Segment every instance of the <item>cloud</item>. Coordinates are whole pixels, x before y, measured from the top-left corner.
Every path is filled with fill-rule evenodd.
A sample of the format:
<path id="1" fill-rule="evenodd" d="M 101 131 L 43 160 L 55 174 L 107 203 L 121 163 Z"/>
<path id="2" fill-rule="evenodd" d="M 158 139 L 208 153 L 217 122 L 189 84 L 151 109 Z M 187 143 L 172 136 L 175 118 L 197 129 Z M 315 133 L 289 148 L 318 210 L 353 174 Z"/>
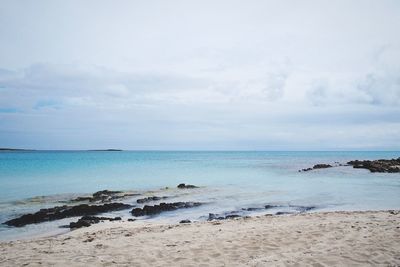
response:
<path id="1" fill-rule="evenodd" d="M 368 1 L 361 6 L 356 2 L 341 1 L 297 3 L 261 1 L 204 1 L 200 4 L 180 1 L 157 2 L 122 1 L 118 6 L 109 1 L 66 1 L 55 4 L 51 1 L 41 0 L 21 5 L 14 1 L 5 0 L 0 12 L 0 134 L 1 146 L 27 146 L 39 148 L 75 148 L 103 146 L 116 146 L 124 148 L 181 149 L 253 149 L 328 148 L 334 146 L 357 147 L 399 148 L 400 110 L 399 82 L 400 64 L 400 38 L 396 31 L 400 26 L 400 4 L 394 1 Z"/>
<path id="2" fill-rule="evenodd" d="M 372 53 L 370 58 L 372 63 L 371 70 L 355 75 L 348 75 L 343 78 L 336 74 L 327 75 L 322 79 L 312 81 L 312 84 L 306 93 L 307 99 L 314 105 L 334 105 L 361 104 L 383 106 L 400 106 L 400 62 L 393 59 L 400 59 L 400 48 L 390 48 L 385 47 L 377 53 Z"/>
<path id="3" fill-rule="evenodd" d="M 364 79 L 358 84 L 358 89 L 363 93 L 367 95 L 366 101 L 374 105 L 400 105 L 400 73 L 385 73 L 381 74 L 371 73 L 366 75 Z"/>

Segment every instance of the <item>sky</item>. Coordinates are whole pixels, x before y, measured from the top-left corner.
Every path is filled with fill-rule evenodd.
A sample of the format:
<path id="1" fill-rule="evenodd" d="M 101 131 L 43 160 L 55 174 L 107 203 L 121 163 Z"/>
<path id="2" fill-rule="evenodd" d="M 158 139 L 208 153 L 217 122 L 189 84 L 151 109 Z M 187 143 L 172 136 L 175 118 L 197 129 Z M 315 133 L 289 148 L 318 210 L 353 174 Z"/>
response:
<path id="1" fill-rule="evenodd" d="M 97 149 L 114 148 L 138 150 L 400 150 L 400 1 L 394 0 L 327 1 L 264 1 L 207 0 L 197 1 L 71 0 L 67 1 L 49 0 L 0 0 L 0 147 L 43 149 Z"/>

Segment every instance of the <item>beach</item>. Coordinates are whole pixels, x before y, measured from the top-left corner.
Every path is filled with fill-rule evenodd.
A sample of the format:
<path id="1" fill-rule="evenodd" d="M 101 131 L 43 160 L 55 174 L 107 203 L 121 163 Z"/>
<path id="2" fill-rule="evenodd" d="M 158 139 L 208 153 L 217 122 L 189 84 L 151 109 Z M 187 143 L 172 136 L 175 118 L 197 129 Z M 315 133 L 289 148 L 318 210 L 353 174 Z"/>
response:
<path id="1" fill-rule="evenodd" d="M 159 223 L 118 221 L 101 223 L 52 237 L 27 239 L 0 243 L 0 266 L 157 266 L 306 266 L 400 266 L 400 211 L 366 211 L 348 212 L 329 212 L 304 213 L 293 215 L 273 216 L 269 215 L 183 224 L 163 224 Z"/>

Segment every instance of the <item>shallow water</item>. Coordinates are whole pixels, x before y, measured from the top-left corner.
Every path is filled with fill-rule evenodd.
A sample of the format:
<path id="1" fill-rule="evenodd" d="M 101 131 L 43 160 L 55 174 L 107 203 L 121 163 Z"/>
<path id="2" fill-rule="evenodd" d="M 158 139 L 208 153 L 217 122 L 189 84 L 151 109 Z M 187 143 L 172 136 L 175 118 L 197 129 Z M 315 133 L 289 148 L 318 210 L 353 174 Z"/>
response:
<path id="1" fill-rule="evenodd" d="M 175 196 L 167 201 L 198 201 L 207 203 L 201 207 L 165 213 L 147 220 L 158 220 L 177 222 L 182 219 L 203 220 L 211 213 L 225 214 L 234 211 L 243 215 L 259 213 L 275 213 L 281 211 L 289 211 L 298 212 L 298 206 L 316 207 L 312 211 L 331 210 L 365 210 L 400 209 L 400 174 L 374 174 L 366 170 L 347 167 L 339 167 L 298 173 L 299 169 L 310 167 L 318 163 L 343 163 L 355 159 L 400 158 L 400 152 L 156 152 L 133 152 L 129 151 L 117 152 L 93 152 L 40 151 L 36 152 L 0 152 L 0 223 L 27 212 L 33 212 L 44 207 L 52 207 L 79 195 L 104 189 L 117 190 L 133 190 L 146 195 Z M 56 227 L 74 219 L 67 219 L 60 222 L 46 223 L 19 228 L 0 226 L 0 239 L 14 239 L 43 233 L 67 231 Z M 177 190 L 176 185 L 183 182 L 198 185 L 200 189 L 188 190 Z M 278 209 L 243 211 L 242 208 L 261 208 L 268 204 L 279 205 Z M 131 218 L 129 210 L 110 214 Z M 123 200 L 128 203 L 135 203 L 139 196 Z"/>

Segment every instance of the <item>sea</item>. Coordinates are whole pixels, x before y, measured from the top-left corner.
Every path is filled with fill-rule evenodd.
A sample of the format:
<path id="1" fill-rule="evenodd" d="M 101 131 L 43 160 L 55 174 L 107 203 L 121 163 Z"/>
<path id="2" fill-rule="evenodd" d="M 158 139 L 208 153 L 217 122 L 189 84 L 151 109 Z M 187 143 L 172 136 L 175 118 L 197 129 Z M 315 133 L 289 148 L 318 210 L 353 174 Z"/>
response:
<path id="1" fill-rule="evenodd" d="M 350 166 L 340 166 L 351 160 L 391 159 L 400 157 L 400 151 L 328 151 L 190 151 L 10 151 L 0 153 L 0 241 L 13 240 L 58 234 L 70 229 L 61 227 L 78 218 L 70 218 L 57 221 L 35 224 L 17 228 L 2 224 L 7 220 L 45 208 L 64 205 L 72 205 L 69 201 L 75 197 L 89 195 L 100 190 L 118 190 L 136 192 L 134 196 L 119 201 L 140 207 L 145 204 L 136 204 L 137 199 L 149 196 L 169 196 L 164 202 L 193 201 L 204 203 L 198 207 L 167 212 L 151 217 L 139 217 L 137 222 L 158 222 L 177 223 L 181 220 L 203 221 L 208 219 L 210 212 L 219 216 L 234 214 L 242 216 L 254 216 L 266 214 L 286 214 L 304 212 L 377 210 L 400 209 L 400 173 L 373 173 L 365 169 L 355 169 Z M 300 172 L 300 169 L 311 167 L 319 163 L 333 164 L 337 167 Z M 111 216 L 121 216 L 123 220 L 133 218 L 128 209 L 104 215 Z M 199 187 L 194 189 L 177 189 L 179 183 L 191 184 Z M 160 202 L 152 202 L 149 206 Z"/>

